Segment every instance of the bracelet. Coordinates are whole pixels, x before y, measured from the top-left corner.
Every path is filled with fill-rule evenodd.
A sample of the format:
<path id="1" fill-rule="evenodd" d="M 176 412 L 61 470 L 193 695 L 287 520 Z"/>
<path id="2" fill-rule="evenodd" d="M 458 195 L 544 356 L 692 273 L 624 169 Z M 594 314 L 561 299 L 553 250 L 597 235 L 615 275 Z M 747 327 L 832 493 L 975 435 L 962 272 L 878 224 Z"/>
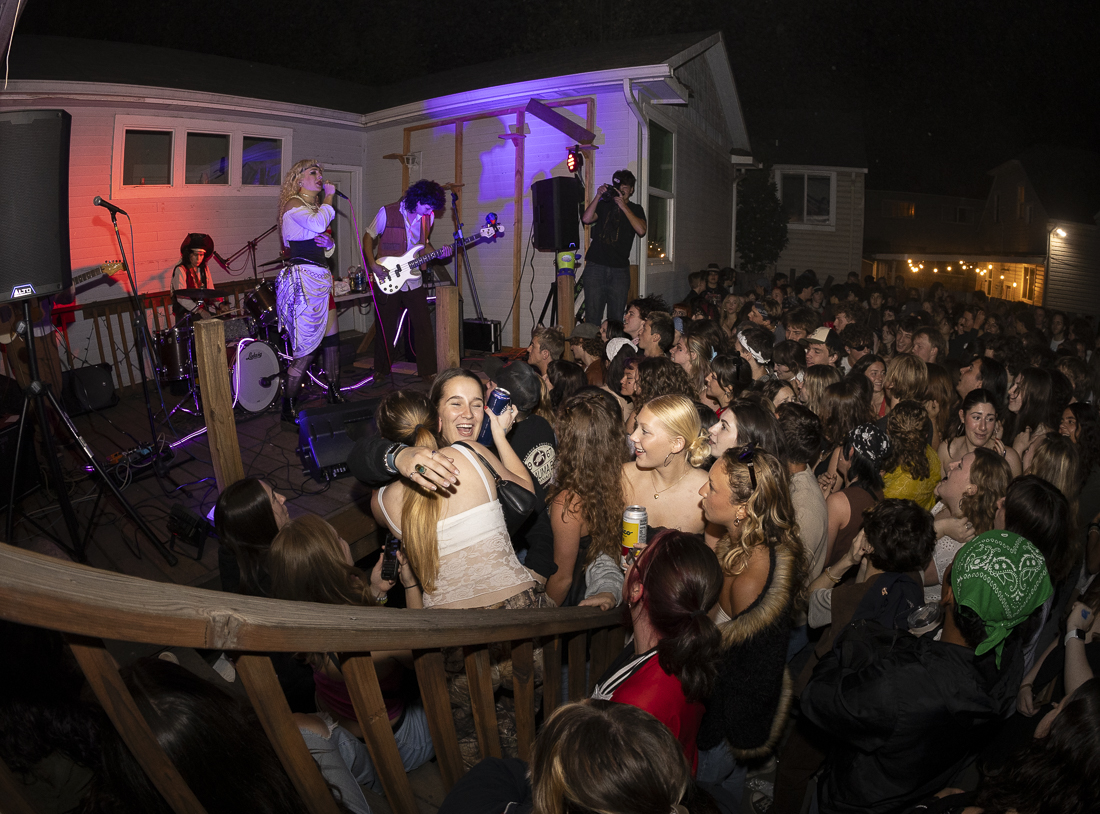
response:
<path id="1" fill-rule="evenodd" d="M 1030 682 L 1026 683 L 1021 684 L 1019 689 L 1022 690 L 1026 688 L 1032 688 L 1033 684 Z"/>
<path id="2" fill-rule="evenodd" d="M 1086 636 L 1085 632 L 1079 629 L 1071 629 L 1066 634 L 1063 641 L 1063 646 L 1068 645 L 1069 641 L 1076 639 L 1084 642 Z"/>
<path id="3" fill-rule="evenodd" d="M 1094 531 L 1100 532 L 1100 522 L 1093 522 L 1087 525 L 1087 535 L 1092 533 Z"/>
<path id="4" fill-rule="evenodd" d="M 401 585 L 406 590 L 410 590 L 414 588 L 420 589 L 421 587 L 420 583 L 416 582 L 410 585 Z"/>
<path id="5" fill-rule="evenodd" d="M 407 446 L 397 441 L 389 447 L 385 455 L 384 463 L 384 467 L 389 474 L 394 475 L 399 474 L 396 465 L 395 457 L 397 453 Z"/>
<path id="6" fill-rule="evenodd" d="M 386 605 L 388 601 L 388 594 L 385 593 L 380 596 L 376 596 L 375 599 L 376 604 L 381 605 Z"/>
<path id="7" fill-rule="evenodd" d="M 822 570 L 824 574 L 835 584 L 839 583 L 843 577 L 834 577 L 830 571 L 828 567 Z"/>

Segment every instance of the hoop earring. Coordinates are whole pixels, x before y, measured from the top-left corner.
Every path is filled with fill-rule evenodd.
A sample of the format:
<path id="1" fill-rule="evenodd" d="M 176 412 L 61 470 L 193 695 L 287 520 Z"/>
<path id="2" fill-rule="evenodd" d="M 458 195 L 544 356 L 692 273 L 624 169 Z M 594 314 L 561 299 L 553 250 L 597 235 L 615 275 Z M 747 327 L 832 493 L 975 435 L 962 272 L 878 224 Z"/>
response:
<path id="1" fill-rule="evenodd" d="M 666 457 L 664 461 L 663 466 L 667 466 L 669 464 L 671 457 L 676 453 L 670 452 Z"/>

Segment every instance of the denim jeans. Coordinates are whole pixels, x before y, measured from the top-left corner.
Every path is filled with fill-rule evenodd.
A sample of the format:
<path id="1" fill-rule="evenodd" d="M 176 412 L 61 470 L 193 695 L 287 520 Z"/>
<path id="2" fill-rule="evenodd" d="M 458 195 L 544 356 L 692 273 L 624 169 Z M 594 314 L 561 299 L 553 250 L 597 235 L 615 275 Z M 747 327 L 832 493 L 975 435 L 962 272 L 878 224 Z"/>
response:
<path id="1" fill-rule="evenodd" d="M 625 311 L 630 282 L 629 268 L 615 268 L 591 262 L 586 262 L 581 279 L 584 294 L 585 322 L 598 325 L 602 322 L 605 304 L 607 308 L 607 318 L 622 321 Z"/>
<path id="2" fill-rule="evenodd" d="M 727 795 L 739 806 L 743 795 L 743 791 L 748 769 L 747 765 L 736 760 L 730 750 L 728 743 L 723 740 L 719 745 L 710 749 L 699 751 L 698 765 L 696 780 L 701 783 L 710 783 L 720 786 Z"/>

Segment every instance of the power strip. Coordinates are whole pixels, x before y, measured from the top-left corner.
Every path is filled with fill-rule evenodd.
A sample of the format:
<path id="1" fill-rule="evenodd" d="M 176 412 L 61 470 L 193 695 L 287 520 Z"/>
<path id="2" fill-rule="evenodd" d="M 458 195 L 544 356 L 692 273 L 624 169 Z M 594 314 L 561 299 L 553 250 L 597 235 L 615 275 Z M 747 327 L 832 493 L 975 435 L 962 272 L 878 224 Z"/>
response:
<path id="1" fill-rule="evenodd" d="M 109 466 L 116 466 L 120 463 L 127 462 L 131 464 L 137 464 L 154 455 L 152 447 L 143 445 L 132 449 L 118 452 L 111 454 L 107 459 Z"/>

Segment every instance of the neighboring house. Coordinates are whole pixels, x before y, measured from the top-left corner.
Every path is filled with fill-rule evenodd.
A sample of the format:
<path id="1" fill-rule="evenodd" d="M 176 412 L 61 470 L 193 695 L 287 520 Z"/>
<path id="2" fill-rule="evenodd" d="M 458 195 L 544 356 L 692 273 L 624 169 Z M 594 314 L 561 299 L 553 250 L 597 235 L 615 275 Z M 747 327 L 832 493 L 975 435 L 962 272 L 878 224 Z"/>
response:
<path id="1" fill-rule="evenodd" d="M 485 317 L 502 321 L 504 344 L 524 345 L 554 276 L 554 257 L 531 249 L 531 183 L 566 174 L 567 147 L 590 144 L 583 176 L 590 194 L 616 170 L 629 167 L 639 179 L 634 197 L 649 213 L 649 235 L 634 246 L 640 290 L 676 297 L 686 288 L 686 273 L 714 261 L 731 262 L 735 166 L 747 160 L 749 142 L 722 35 L 715 33 L 648 38 L 607 48 L 580 48 L 518 57 L 377 88 L 242 61 L 158 48 L 47 37 L 16 37 L 11 50 L 11 79 L 0 97 L 0 111 L 63 108 L 72 115 L 69 210 L 73 272 L 85 270 L 119 254 L 107 213 L 91 204 L 96 195 L 112 199 L 133 218 L 136 276 L 142 293 L 165 291 L 183 236 L 193 231 L 210 233 L 220 256 L 229 257 L 274 226 L 279 186 L 284 173 L 298 158 L 315 157 L 352 201 L 360 232 L 369 224 L 379 206 L 397 199 L 409 183 L 426 177 L 454 187 L 466 235 L 474 234 L 489 211 L 497 213 L 507 235 L 469 254 Z M 341 200 L 336 225 L 338 274 L 359 263 L 354 221 Z M 69 327 L 69 341 L 80 355 L 99 362 L 91 327 L 78 320 Z M 80 293 L 80 304 L 121 296 L 125 289 L 103 283 Z M 437 216 L 434 243 L 447 243 L 455 223 L 449 206 Z M 243 256 L 229 273 L 211 262 L 216 283 L 253 275 Z M 275 260 L 280 249 L 273 233 L 258 242 L 258 262 Z M 367 330 L 371 319 L 367 308 L 344 316 L 340 327 Z M 467 281 L 463 279 L 467 318 L 474 312 Z"/>
<path id="2" fill-rule="evenodd" d="M 863 242 L 865 178 L 868 170 L 861 123 L 857 114 L 806 110 L 771 110 L 751 113 L 748 117 L 753 137 L 753 158 L 758 163 L 772 168 L 779 196 L 788 218 L 788 243 L 776 265 L 778 272 L 796 274 L 812 267 L 821 281 L 830 275 L 838 282 L 844 282 L 849 272 L 860 272 Z"/>
<path id="3" fill-rule="evenodd" d="M 1087 151 L 1040 145 L 989 171 L 992 179 L 989 195 L 983 200 L 898 192 L 868 191 L 868 209 L 864 248 L 865 256 L 874 266 L 875 277 L 891 278 L 902 273 L 912 286 L 927 286 L 937 280 L 958 291 L 983 290 L 987 295 L 1094 315 L 1100 313 L 1100 230 L 1096 227 L 1100 208 L 1100 156 Z"/>

